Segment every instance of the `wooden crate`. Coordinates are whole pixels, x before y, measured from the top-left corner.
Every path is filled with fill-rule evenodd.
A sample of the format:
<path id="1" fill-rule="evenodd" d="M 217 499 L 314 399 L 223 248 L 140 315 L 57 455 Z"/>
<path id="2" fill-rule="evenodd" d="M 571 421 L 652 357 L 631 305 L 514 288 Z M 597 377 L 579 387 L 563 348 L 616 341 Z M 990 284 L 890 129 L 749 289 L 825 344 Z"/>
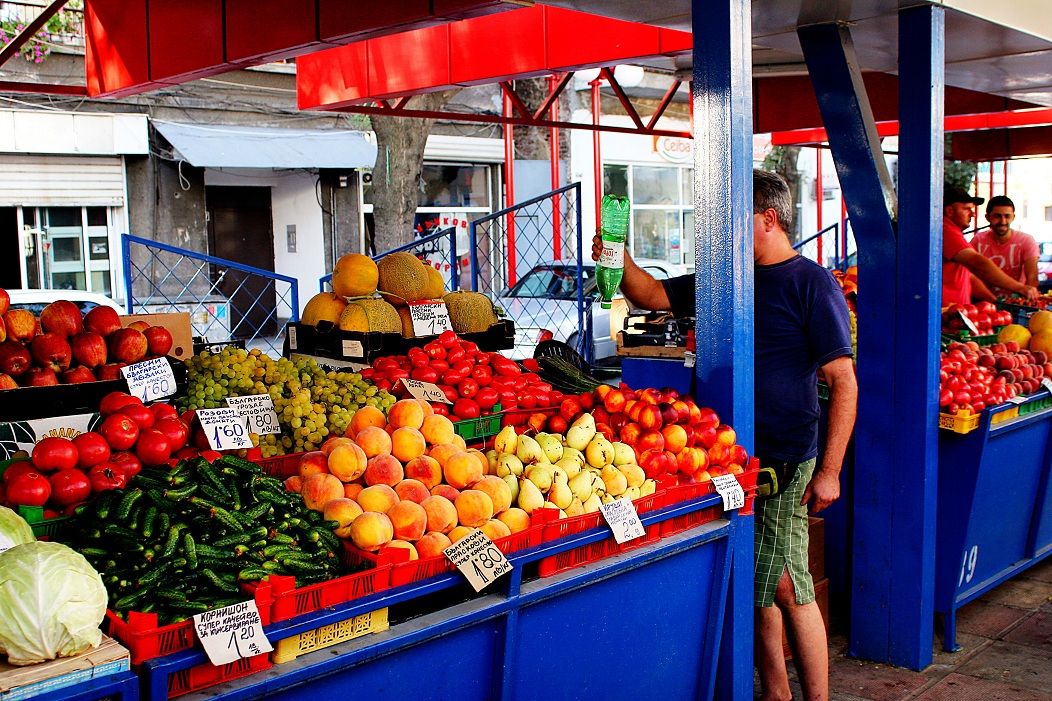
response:
<path id="1" fill-rule="evenodd" d="M 130 652 L 111 638 L 104 635 L 99 646 L 93 649 L 72 657 L 63 658 L 28 666 L 14 666 L 7 663 L 5 658 L 0 657 L 0 697 L 5 701 L 15 701 L 19 699 L 26 699 L 108 675 L 126 671 L 130 668 Z"/>

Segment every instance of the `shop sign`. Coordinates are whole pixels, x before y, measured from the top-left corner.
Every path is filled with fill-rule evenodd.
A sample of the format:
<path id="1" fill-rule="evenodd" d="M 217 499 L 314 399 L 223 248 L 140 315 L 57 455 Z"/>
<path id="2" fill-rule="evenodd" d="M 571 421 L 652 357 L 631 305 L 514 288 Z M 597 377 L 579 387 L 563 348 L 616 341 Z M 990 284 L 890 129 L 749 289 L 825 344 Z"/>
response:
<path id="1" fill-rule="evenodd" d="M 679 137 L 661 136 L 654 137 L 654 151 L 662 158 L 667 161 L 675 163 L 683 163 L 692 160 L 693 156 L 693 145 L 691 140 Z"/>

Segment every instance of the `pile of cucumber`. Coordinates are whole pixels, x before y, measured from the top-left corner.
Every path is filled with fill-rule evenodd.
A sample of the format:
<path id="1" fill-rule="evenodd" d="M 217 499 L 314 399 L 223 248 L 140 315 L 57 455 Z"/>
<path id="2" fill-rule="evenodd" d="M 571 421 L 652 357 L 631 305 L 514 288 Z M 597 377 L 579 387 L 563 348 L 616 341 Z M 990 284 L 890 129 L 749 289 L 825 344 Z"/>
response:
<path id="1" fill-rule="evenodd" d="M 138 473 L 124 490 L 107 491 L 79 512 L 73 544 L 101 574 L 109 595 L 111 609 L 122 616 L 128 611 L 157 612 L 161 626 L 206 611 L 249 599 L 238 585 L 259 580 L 271 574 L 294 574 L 299 585 L 338 577 L 340 543 L 332 531 L 335 522 L 325 521 L 319 513 L 306 508 L 299 494 L 287 492 L 280 480 L 264 475 L 259 466 L 239 457 L 224 455 L 211 464 L 202 457 L 184 461 L 169 469 L 151 468 Z"/>

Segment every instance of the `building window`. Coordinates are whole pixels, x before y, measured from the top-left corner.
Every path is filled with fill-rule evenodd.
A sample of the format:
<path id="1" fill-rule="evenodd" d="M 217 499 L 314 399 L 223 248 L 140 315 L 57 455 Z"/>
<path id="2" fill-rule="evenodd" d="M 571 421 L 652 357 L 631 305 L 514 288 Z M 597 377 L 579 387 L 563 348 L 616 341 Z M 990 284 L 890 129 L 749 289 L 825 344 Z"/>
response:
<path id="1" fill-rule="evenodd" d="M 635 258 L 661 260 L 690 267 L 694 265 L 693 223 L 693 171 L 686 167 L 674 167 L 611 164 L 604 166 L 604 193 L 628 197 L 632 207 L 629 235 L 629 250 Z"/>
<path id="2" fill-rule="evenodd" d="M 66 290 L 85 290 L 111 296 L 113 291 L 110 237 L 109 212 L 107 207 L 22 207 L 20 211 L 25 259 L 24 279 L 27 287 Z"/>
<path id="3" fill-rule="evenodd" d="M 1052 206 L 1046 206 L 1044 210 L 1044 217 L 1045 221 L 1052 221 Z"/>

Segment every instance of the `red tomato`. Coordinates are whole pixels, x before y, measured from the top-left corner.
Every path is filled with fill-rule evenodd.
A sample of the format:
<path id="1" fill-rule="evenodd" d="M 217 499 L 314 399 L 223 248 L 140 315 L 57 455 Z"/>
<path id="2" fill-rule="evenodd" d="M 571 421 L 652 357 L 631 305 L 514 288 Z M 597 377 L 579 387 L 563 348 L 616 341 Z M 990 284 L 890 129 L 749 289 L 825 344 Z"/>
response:
<path id="1" fill-rule="evenodd" d="M 180 414 L 179 417 L 185 424 L 189 426 L 192 425 L 196 417 L 196 410 L 188 409 Z"/>
<path id="2" fill-rule="evenodd" d="M 47 472 L 57 470 L 74 468 L 78 461 L 78 454 L 76 446 L 68 439 L 56 437 L 46 437 L 37 442 L 32 451 L 32 460 L 34 465 L 42 471 Z"/>
<path id="3" fill-rule="evenodd" d="M 438 386 L 443 392 L 448 400 L 451 402 L 455 402 L 459 397 L 456 388 L 445 384 L 441 385 Z"/>
<path id="4" fill-rule="evenodd" d="M 112 453 L 110 462 L 117 466 L 125 472 L 129 479 L 139 473 L 142 468 L 142 464 L 138 457 L 134 454 L 126 451 Z"/>
<path id="5" fill-rule="evenodd" d="M 464 350 L 458 347 L 453 347 L 448 350 L 445 359 L 451 366 L 463 361 L 466 356 L 466 354 Z"/>
<path id="6" fill-rule="evenodd" d="M 518 401 L 518 407 L 525 409 L 532 409 L 538 406 L 537 398 L 532 392 L 528 392 L 519 396 Z"/>
<path id="7" fill-rule="evenodd" d="M 492 382 L 493 376 L 493 371 L 488 365 L 476 365 L 471 372 L 471 377 L 482 387 L 488 386 Z"/>
<path id="8" fill-rule="evenodd" d="M 473 399 L 462 398 L 455 401 L 453 407 L 453 414 L 462 419 L 467 419 L 478 418 L 480 415 L 480 407 Z"/>
<path id="9" fill-rule="evenodd" d="M 953 402 L 953 393 L 948 390 L 944 390 L 940 392 L 939 406 L 946 406 Z"/>
<path id="10" fill-rule="evenodd" d="M 451 346 L 459 340 L 455 332 L 451 331 L 445 331 L 440 334 L 436 340 L 440 345 L 448 347 Z"/>
<path id="11" fill-rule="evenodd" d="M 200 453 L 198 449 L 191 447 L 185 447 L 180 449 L 173 454 L 173 457 L 183 461 L 197 457 Z"/>
<path id="12" fill-rule="evenodd" d="M 488 410 L 497 404 L 500 399 L 500 393 L 491 387 L 481 387 L 478 391 L 474 398 L 482 410 Z"/>
<path id="13" fill-rule="evenodd" d="M 432 359 L 424 351 L 410 356 L 410 365 L 415 368 L 427 367 Z"/>
<path id="14" fill-rule="evenodd" d="M 117 413 L 109 416 L 103 421 L 98 430 L 108 442 L 112 449 L 123 451 L 132 448 L 139 436 L 140 427 L 131 417 L 121 413 Z"/>
<path id="15" fill-rule="evenodd" d="M 73 468 L 58 470 L 50 476 L 49 481 L 51 485 L 51 502 L 56 505 L 64 507 L 84 501 L 91 493 L 91 485 L 86 474 L 80 470 Z"/>
<path id="16" fill-rule="evenodd" d="M 136 445 L 136 454 L 145 466 L 152 466 L 161 465 L 167 462 L 171 456 L 172 449 L 166 434 L 156 428 L 150 428 L 142 431 Z"/>
<path id="17" fill-rule="evenodd" d="M 116 413 L 127 416 L 133 420 L 138 426 L 141 429 L 151 428 L 156 421 L 155 415 L 149 408 L 142 405 L 127 405 L 119 409 Z"/>
<path id="18" fill-rule="evenodd" d="M 86 470 L 94 465 L 110 460 L 111 448 L 103 436 L 96 432 L 87 432 L 77 436 L 72 441 L 78 452 L 78 459 L 76 467 Z"/>
<path id="19" fill-rule="evenodd" d="M 169 404 L 163 403 L 157 403 L 150 405 L 149 409 L 153 412 L 156 420 L 169 417 L 178 418 L 179 414 L 176 408 Z"/>
<path id="20" fill-rule="evenodd" d="M 518 395 L 512 390 L 502 390 L 499 392 L 500 396 L 500 402 L 504 410 L 512 409 L 518 407 Z"/>
<path id="21" fill-rule="evenodd" d="M 10 464 L 3 473 L 2 479 L 4 484 L 8 483 L 16 477 L 29 472 L 39 472 L 29 460 L 21 460 Z"/>
<path id="22" fill-rule="evenodd" d="M 7 502 L 14 506 L 43 506 L 48 500 L 51 494 L 52 487 L 50 482 L 39 472 L 31 471 L 20 474 L 6 483 L 6 494 Z"/>
<path id="23" fill-rule="evenodd" d="M 425 366 L 414 368 L 410 375 L 412 379 L 434 384 L 439 380 L 439 373 L 432 367 Z"/>
<path id="24" fill-rule="evenodd" d="M 190 430 L 184 423 L 177 418 L 167 417 L 157 421 L 154 428 L 164 434 L 168 440 L 169 446 L 172 451 L 180 449 L 186 445 L 190 436 Z"/>
<path id="25" fill-rule="evenodd" d="M 88 479 L 93 493 L 98 493 L 109 490 L 125 488 L 130 477 L 121 467 L 110 462 L 102 462 L 93 466 L 88 473 Z"/>
<path id="26" fill-rule="evenodd" d="M 409 371 L 400 368 L 391 370 L 387 374 L 387 378 L 392 384 L 392 386 L 398 383 L 402 379 L 409 378 Z"/>
<path id="27" fill-rule="evenodd" d="M 429 366 L 441 375 L 442 374 L 449 370 L 449 363 L 444 360 L 432 360 Z"/>
<path id="28" fill-rule="evenodd" d="M 469 377 L 474 365 L 465 359 L 459 362 L 451 365 L 451 371 L 455 371 L 463 378 Z"/>
<path id="29" fill-rule="evenodd" d="M 497 360 L 496 359 L 491 363 L 495 373 L 499 375 L 507 377 L 521 375 L 521 370 L 517 364 L 510 360 L 505 359 Z"/>
<path id="30" fill-rule="evenodd" d="M 431 342 L 424 345 L 423 349 L 432 359 L 441 360 L 446 357 L 446 348 L 438 342 Z"/>
<path id="31" fill-rule="evenodd" d="M 452 369 L 451 369 L 442 374 L 441 378 L 442 384 L 453 386 L 459 384 L 466 376 Z"/>
<path id="32" fill-rule="evenodd" d="M 466 352 L 471 353 L 478 353 L 479 349 L 478 345 L 474 342 L 461 340 L 460 344 L 461 348 L 463 348 Z"/>
<path id="33" fill-rule="evenodd" d="M 127 405 L 134 404 L 142 405 L 142 400 L 125 392 L 115 391 L 108 394 L 100 401 L 99 410 L 103 416 L 107 416 L 115 412 L 122 407 Z"/>
<path id="34" fill-rule="evenodd" d="M 394 358 L 385 356 L 384 357 L 380 357 L 374 360 L 373 365 L 375 369 L 384 371 L 399 368 L 398 363 Z"/>
<path id="35" fill-rule="evenodd" d="M 449 416 L 449 405 L 441 402 L 431 402 L 431 406 L 434 414 L 445 416 Z"/>
<path id="36" fill-rule="evenodd" d="M 473 379 L 468 378 L 461 381 L 457 386 L 460 396 L 466 398 L 472 398 L 479 392 L 479 383 Z"/>

